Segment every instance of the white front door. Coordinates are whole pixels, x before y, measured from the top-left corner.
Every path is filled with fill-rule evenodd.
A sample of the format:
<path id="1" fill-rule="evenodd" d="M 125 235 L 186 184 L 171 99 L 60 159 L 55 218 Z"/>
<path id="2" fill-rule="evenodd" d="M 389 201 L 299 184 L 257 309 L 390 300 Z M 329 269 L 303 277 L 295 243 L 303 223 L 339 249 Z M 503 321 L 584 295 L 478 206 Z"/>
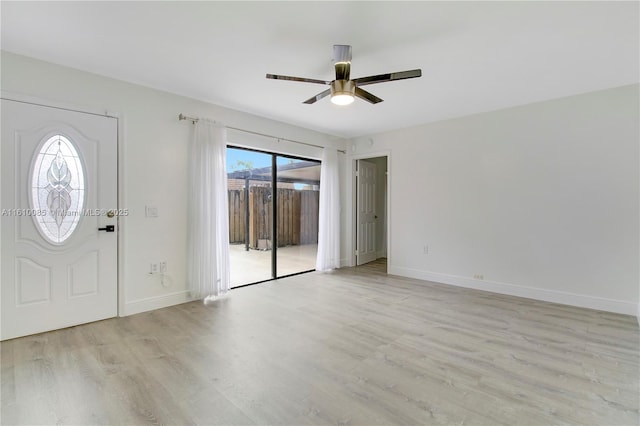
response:
<path id="1" fill-rule="evenodd" d="M 2 214 L 0 225 L 1 261 L 0 283 L 1 293 L 1 327 L 0 336 L 3 340 L 117 316 L 117 218 L 122 212 L 117 211 L 117 122 L 115 118 L 1 99 L 1 189 L 0 198 Z"/>
<path id="2" fill-rule="evenodd" d="M 376 164 L 362 160 L 358 160 L 357 171 L 357 222 L 358 226 L 357 231 L 357 265 L 361 265 L 372 261 L 376 259 L 376 199 Z"/>

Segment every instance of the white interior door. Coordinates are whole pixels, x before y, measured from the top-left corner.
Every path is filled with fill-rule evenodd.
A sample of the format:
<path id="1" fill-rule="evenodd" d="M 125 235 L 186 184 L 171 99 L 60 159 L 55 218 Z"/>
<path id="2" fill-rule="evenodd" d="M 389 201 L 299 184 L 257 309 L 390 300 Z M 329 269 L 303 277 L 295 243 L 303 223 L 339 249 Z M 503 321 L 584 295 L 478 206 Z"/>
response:
<path id="1" fill-rule="evenodd" d="M 117 120 L 113 118 L 3 99 L 1 114 L 1 203 L 2 215 L 0 224 L 1 262 L 0 282 L 1 294 L 1 336 L 3 340 L 117 316 L 117 219 L 118 215 L 117 204 Z"/>
<path id="2" fill-rule="evenodd" d="M 359 265 L 370 262 L 376 259 L 376 198 L 376 164 L 362 160 L 358 160 L 357 171 L 357 246 L 357 265 Z"/>

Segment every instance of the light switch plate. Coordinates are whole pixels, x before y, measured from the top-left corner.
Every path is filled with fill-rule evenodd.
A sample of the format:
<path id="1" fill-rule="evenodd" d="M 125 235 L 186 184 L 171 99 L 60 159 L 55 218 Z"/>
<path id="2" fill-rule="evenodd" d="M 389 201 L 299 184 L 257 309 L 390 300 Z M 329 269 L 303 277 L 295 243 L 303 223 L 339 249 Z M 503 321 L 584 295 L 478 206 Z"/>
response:
<path id="1" fill-rule="evenodd" d="M 158 217 L 158 208 L 154 206 L 145 206 L 145 216 L 148 217 Z"/>

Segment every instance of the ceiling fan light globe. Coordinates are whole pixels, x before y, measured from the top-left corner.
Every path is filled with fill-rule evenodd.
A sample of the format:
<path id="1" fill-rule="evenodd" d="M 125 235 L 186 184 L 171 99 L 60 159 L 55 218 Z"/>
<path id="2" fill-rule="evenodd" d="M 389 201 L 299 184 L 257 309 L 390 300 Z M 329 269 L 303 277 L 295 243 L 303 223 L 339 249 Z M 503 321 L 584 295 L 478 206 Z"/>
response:
<path id="1" fill-rule="evenodd" d="M 331 100 L 331 102 L 337 105 L 342 105 L 340 106 L 348 105 L 354 102 L 354 98 L 351 94 L 345 93 L 341 94 L 336 94 L 332 95 Z"/>
<path id="2" fill-rule="evenodd" d="M 331 100 L 333 104 L 340 105 L 347 105 L 351 104 L 354 100 L 354 96 L 356 87 L 352 81 L 346 80 L 334 80 L 331 84 Z"/>

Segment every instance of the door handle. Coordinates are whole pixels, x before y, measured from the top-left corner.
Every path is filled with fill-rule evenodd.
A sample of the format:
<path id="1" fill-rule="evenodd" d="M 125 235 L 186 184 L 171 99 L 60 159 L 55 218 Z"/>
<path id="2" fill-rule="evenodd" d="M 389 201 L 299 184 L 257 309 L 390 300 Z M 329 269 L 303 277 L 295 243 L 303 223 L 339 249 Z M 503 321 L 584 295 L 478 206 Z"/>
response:
<path id="1" fill-rule="evenodd" d="M 113 225 L 106 225 L 106 226 L 102 228 L 98 228 L 99 231 L 114 232 L 115 232 L 115 226 Z"/>

